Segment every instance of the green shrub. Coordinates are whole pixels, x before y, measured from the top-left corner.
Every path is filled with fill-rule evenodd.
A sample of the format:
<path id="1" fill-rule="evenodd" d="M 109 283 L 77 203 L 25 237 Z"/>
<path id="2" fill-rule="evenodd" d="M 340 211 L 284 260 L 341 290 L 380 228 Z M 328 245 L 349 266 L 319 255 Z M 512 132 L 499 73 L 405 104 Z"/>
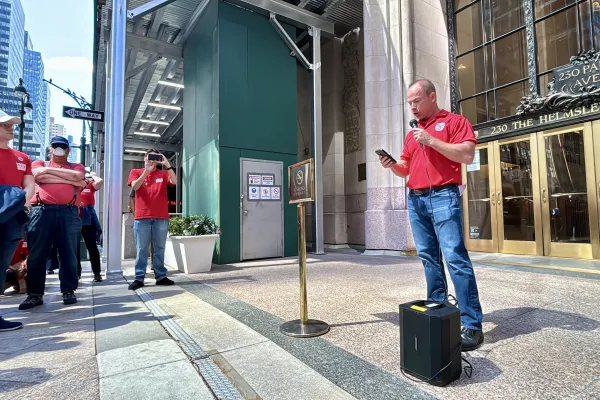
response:
<path id="1" fill-rule="evenodd" d="M 195 236 L 215 234 L 221 234 L 220 228 L 212 218 L 204 215 L 193 215 L 191 216 L 175 216 L 170 219 L 169 224 L 169 232 L 170 236 Z"/>

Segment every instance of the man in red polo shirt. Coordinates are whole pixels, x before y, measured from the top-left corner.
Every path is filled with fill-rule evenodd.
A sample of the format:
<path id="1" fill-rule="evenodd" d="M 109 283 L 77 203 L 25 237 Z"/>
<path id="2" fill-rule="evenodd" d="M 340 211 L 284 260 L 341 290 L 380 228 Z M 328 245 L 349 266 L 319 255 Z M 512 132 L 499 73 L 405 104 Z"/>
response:
<path id="1" fill-rule="evenodd" d="M 94 208 L 95 202 L 94 194 L 103 187 L 103 181 L 95 172 L 91 172 L 86 178 L 87 186 L 83 189 L 81 194 L 80 213 L 82 221 L 82 229 L 81 233 L 87 248 L 95 282 L 102 282 L 100 256 L 97 245 L 98 238 L 101 233 L 101 227 Z M 80 246 L 77 247 L 78 276 L 81 277 Z"/>
<path id="2" fill-rule="evenodd" d="M 74 292 L 78 287 L 77 264 L 77 250 L 82 224 L 79 214 L 79 205 L 81 201 L 81 190 L 86 184 L 84 180 L 85 170 L 82 164 L 69 163 L 67 159 L 70 151 L 69 142 L 65 137 L 57 136 L 51 139 L 50 146 L 51 161 L 47 163 L 41 160 L 33 161 L 32 168 L 36 184 L 36 192 L 31 201 L 30 221 L 28 227 L 28 243 L 29 249 L 27 283 L 28 295 L 26 300 L 19 306 L 19 310 L 27 310 L 43 304 L 46 275 L 46 262 L 53 243 L 57 248 L 60 261 L 60 284 L 64 305 L 73 304 L 77 302 Z"/>
<path id="3" fill-rule="evenodd" d="M 0 109 L 0 187 L 8 193 L 19 192 L 22 199 L 17 201 L 22 202 L 23 211 L 33 195 L 35 184 L 31 169 L 31 162 L 28 156 L 21 152 L 9 148 L 9 142 L 14 139 L 15 125 L 22 123 L 20 118 L 11 116 Z M 23 238 L 23 226 L 25 221 L 21 221 L 14 216 L 7 219 L 4 223 L 0 223 L 0 289 L 4 286 L 6 271 L 10 265 L 11 260 L 19 243 Z M 7 321 L 0 317 L 0 332 L 22 328 L 22 323 Z M 0 208 L 3 212 L 7 204 L 0 204 Z M 14 187 L 22 189 L 17 191 Z"/>
<path id="4" fill-rule="evenodd" d="M 167 185 L 177 185 L 177 178 L 174 169 L 163 155 L 155 151 L 148 151 L 145 156 L 145 169 L 133 169 L 130 173 L 128 184 L 135 192 L 135 215 L 134 230 L 137 251 L 135 267 L 136 274 L 135 279 L 129 286 L 129 290 L 135 290 L 144 286 L 144 281 L 149 253 L 150 242 L 152 242 L 154 251 L 153 258 L 153 268 L 157 285 L 171 285 L 175 283 L 167 278 L 167 270 L 164 265 L 164 253 L 169 224 Z M 159 164 L 167 169 L 156 169 Z M 160 157 L 161 161 L 151 160 Z"/>
<path id="5" fill-rule="evenodd" d="M 408 198 L 408 209 L 411 226 L 418 254 L 424 266 L 427 284 L 428 299 L 435 301 L 446 301 L 448 297 L 448 287 L 441 255 L 445 258 L 455 288 L 462 321 L 462 347 L 464 351 L 474 350 L 483 343 L 482 322 L 482 312 L 474 270 L 464 243 L 461 198 L 459 187 L 462 183 L 461 164 L 469 164 L 473 162 L 476 140 L 472 126 L 465 117 L 438 109 L 436 88 L 431 81 L 423 79 L 415 82 L 410 86 L 407 96 L 412 112 L 418 120 L 418 127 L 406 136 L 401 159 L 396 165 L 388 157 L 380 157 L 381 164 L 386 168 L 390 168 L 395 175 L 408 178 L 407 185 L 410 190 Z"/>

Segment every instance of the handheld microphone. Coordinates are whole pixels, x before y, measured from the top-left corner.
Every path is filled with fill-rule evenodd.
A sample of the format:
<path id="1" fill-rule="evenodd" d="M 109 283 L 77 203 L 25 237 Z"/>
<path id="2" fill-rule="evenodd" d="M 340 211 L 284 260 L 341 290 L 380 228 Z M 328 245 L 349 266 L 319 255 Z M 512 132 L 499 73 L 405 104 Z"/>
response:
<path id="1" fill-rule="evenodd" d="M 417 120 L 413 119 L 409 122 L 410 127 L 414 129 L 418 128 L 418 124 Z M 424 147 L 422 143 L 420 143 L 421 148 L 424 149 Z"/>

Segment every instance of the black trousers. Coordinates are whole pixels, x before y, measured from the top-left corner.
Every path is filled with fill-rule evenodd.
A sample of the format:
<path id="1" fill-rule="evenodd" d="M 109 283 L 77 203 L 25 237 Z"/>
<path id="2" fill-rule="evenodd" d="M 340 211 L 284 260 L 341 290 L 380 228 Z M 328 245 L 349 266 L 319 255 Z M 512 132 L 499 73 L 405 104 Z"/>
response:
<path id="1" fill-rule="evenodd" d="M 88 251 L 92 269 L 94 275 L 97 275 L 101 273 L 101 269 L 100 256 L 99 251 L 96 244 L 96 229 L 94 225 L 83 225 L 82 228 L 81 233 L 85 242 Z M 80 278 L 82 269 L 80 259 L 80 247 L 78 244 L 77 249 L 78 271 L 78 275 Z"/>

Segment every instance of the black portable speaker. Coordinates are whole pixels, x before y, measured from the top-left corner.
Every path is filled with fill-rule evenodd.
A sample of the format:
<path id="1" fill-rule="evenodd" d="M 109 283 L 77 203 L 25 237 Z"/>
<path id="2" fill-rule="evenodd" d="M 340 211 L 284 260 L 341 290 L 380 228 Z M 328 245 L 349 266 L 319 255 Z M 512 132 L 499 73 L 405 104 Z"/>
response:
<path id="1" fill-rule="evenodd" d="M 418 379 L 436 386 L 445 386 L 460 377 L 462 369 L 461 358 L 461 331 L 460 312 L 458 308 L 447 302 L 439 303 L 419 300 L 403 304 L 399 306 L 400 326 L 400 351 L 401 367 L 404 372 Z"/>

